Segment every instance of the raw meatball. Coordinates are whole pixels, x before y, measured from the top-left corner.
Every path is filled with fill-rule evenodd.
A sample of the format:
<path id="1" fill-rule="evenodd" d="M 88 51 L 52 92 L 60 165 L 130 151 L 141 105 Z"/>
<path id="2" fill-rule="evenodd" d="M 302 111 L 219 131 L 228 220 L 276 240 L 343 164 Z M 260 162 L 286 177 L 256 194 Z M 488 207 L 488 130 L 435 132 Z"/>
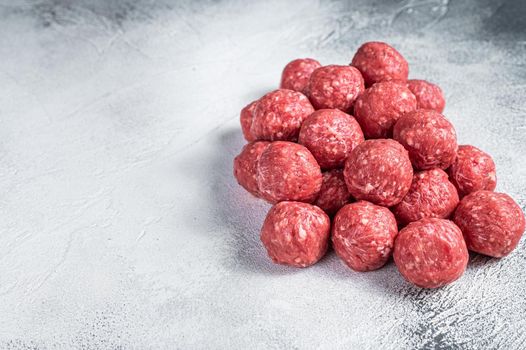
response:
<path id="1" fill-rule="evenodd" d="M 470 145 L 459 145 L 456 157 L 453 163 L 448 170 L 451 182 L 455 185 L 461 197 L 473 192 L 480 190 L 487 190 L 492 191 L 495 189 L 497 181 L 496 176 L 496 167 L 494 161 L 490 155 L 475 147 Z"/>
<path id="2" fill-rule="evenodd" d="M 407 86 L 415 96 L 417 101 L 417 109 L 431 109 L 441 113 L 443 112 L 445 105 L 445 100 L 442 91 L 439 86 L 424 80 L 418 80 L 415 79 L 407 81 Z"/>
<path id="3" fill-rule="evenodd" d="M 339 109 L 345 112 L 350 112 L 354 102 L 359 95 L 364 91 L 364 82 L 360 73 L 356 68 L 348 66 L 331 65 L 317 68 L 311 75 L 307 89 L 307 93 L 312 104 L 317 109 Z"/>
<path id="4" fill-rule="evenodd" d="M 413 170 L 406 150 L 396 141 L 389 139 L 366 140 L 353 150 L 345 163 L 344 176 L 349 191 L 353 197 L 369 201 L 384 206 L 391 206 L 399 203 L 408 192 L 412 182 Z"/>
<path id="5" fill-rule="evenodd" d="M 415 110 L 417 105 L 416 98 L 404 84 L 397 81 L 389 81 L 375 84 L 364 92 L 357 100 L 354 107 L 354 114 L 364 133 L 367 138 L 385 138 L 392 136 L 392 128 L 396 121 L 404 114 Z"/>
<path id="6" fill-rule="evenodd" d="M 307 97 L 300 93 L 295 91 L 283 89 L 279 89 L 264 95 L 258 102 L 254 110 L 251 131 L 255 138 L 259 140 L 267 140 L 271 141 L 278 140 L 285 140 L 296 141 L 298 136 L 299 130 L 304 119 L 311 114 L 314 110 Z"/>
<path id="7" fill-rule="evenodd" d="M 316 60 L 309 58 L 305 58 L 303 59 L 297 59 L 292 61 L 286 65 L 282 73 L 280 87 L 282 89 L 288 89 L 304 93 L 308 84 L 309 79 L 313 71 L 322 65 Z"/>
<path id="8" fill-rule="evenodd" d="M 332 233 L 332 242 L 337 255 L 351 268 L 358 271 L 368 271 L 377 269 L 383 266 L 389 259 L 394 240 L 398 232 L 395 218 L 389 209 L 364 201 L 360 201 L 355 203 L 345 205 L 336 215 L 333 222 Z"/>
<path id="9" fill-rule="evenodd" d="M 234 175 L 237 181 L 243 188 L 256 197 L 260 197 L 261 195 L 258 188 L 256 176 L 258 162 L 261 155 L 266 148 L 271 143 L 266 141 L 257 141 L 245 145 L 239 155 L 234 158 Z"/>
<path id="10" fill-rule="evenodd" d="M 299 138 L 298 142 L 308 148 L 314 156 L 321 167 L 326 169 L 343 167 L 345 160 L 353 149 L 360 143 L 364 141 L 364 136 L 358 122 L 351 116 L 337 109 L 322 109 L 315 112 L 306 118 L 300 130 Z"/>
<path id="11" fill-rule="evenodd" d="M 247 105 L 241 110 L 240 117 L 240 122 L 243 135 L 245 139 L 249 142 L 255 141 L 256 140 L 255 136 L 251 133 L 251 128 L 253 117 L 253 113 L 257 103 L 257 99 Z"/>
<path id="12" fill-rule="evenodd" d="M 271 143 L 262 153 L 258 162 L 257 171 L 256 175 L 258 187 L 263 198 L 272 203 L 288 200 L 306 202 L 312 202 L 317 196 L 320 190 L 322 182 L 322 175 L 320 167 L 308 149 L 301 145 L 295 143 L 283 141 L 277 141 Z"/>
<path id="13" fill-rule="evenodd" d="M 266 249 L 269 256 L 275 263 L 300 267 L 306 267 L 312 265 L 322 258 L 327 249 L 330 230 L 330 219 L 321 209 L 313 205 L 297 202 L 284 201 L 277 204 L 270 209 L 262 226 L 260 238 Z"/>
<path id="14" fill-rule="evenodd" d="M 328 215 L 332 216 L 343 206 L 350 200 L 350 194 L 345 183 L 342 169 L 334 169 L 323 173 L 322 180 L 322 185 L 318 196 L 314 203 L 317 206 L 324 210 Z"/>
<path id="15" fill-rule="evenodd" d="M 525 229 L 525 219 L 524 214 L 521 209 L 509 195 L 490 191 L 481 190 L 470 194 L 464 197 L 461 201 L 454 215 L 454 220 L 463 232 L 468 248 L 475 252 L 498 258 L 508 255 L 518 244 Z"/>
<path id="16" fill-rule="evenodd" d="M 401 117 L 395 125 L 393 132 L 393 138 L 399 142 L 408 150 L 411 161 L 414 167 L 421 170 L 425 170 L 435 168 L 445 169 L 450 166 L 456 157 L 457 147 L 456 133 L 452 124 L 440 113 L 432 110 L 417 110 Z"/>
<path id="17" fill-rule="evenodd" d="M 398 51 L 386 43 L 380 42 L 367 42 L 360 47 L 352 59 L 351 65 L 355 67 L 362 73 L 366 86 L 370 86 L 375 83 L 390 80 L 398 80 L 407 81 L 409 69 L 407 61 Z"/>
<path id="18" fill-rule="evenodd" d="M 459 278 L 465 272 L 469 256 L 461 231 L 454 223 L 448 220 L 435 218 L 428 218 L 413 222 L 400 231 L 395 241 L 394 252 L 394 262 L 405 279 L 422 288 L 437 288 L 451 283 Z"/>
<path id="19" fill-rule="evenodd" d="M 395 215 L 400 224 L 405 224 L 425 218 L 447 218 L 455 209 L 459 202 L 457 191 L 453 184 L 449 182 L 447 173 L 440 169 L 433 169 L 419 172 L 414 174 L 412 184 L 410 190 L 400 203 L 396 205 L 393 209 Z"/>

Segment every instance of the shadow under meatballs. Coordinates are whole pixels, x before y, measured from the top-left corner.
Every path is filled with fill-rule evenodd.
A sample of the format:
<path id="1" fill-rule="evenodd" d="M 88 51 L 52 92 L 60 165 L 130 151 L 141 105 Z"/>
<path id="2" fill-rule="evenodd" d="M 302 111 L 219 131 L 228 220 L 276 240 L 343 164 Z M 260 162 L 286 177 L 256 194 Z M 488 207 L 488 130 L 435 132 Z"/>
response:
<path id="1" fill-rule="evenodd" d="M 219 230 L 227 233 L 225 238 L 228 242 L 228 246 L 231 252 L 225 262 L 228 268 L 233 270 L 260 274 L 281 275 L 299 272 L 295 268 L 274 264 L 267 255 L 266 251 L 259 239 L 259 232 L 267 212 L 270 208 L 269 204 L 252 196 L 239 185 L 233 175 L 233 159 L 239 153 L 246 142 L 243 138 L 240 128 L 224 129 L 215 134 L 212 141 L 217 145 L 210 159 L 208 172 L 213 177 L 209 195 L 216 214 L 213 219 L 215 224 L 222 228 Z"/>

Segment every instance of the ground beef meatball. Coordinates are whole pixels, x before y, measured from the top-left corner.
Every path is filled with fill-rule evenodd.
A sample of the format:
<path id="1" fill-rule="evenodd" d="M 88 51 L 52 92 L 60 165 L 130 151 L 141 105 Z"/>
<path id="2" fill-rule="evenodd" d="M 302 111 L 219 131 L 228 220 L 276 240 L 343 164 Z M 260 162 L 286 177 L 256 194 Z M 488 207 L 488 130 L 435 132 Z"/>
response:
<path id="1" fill-rule="evenodd" d="M 305 94 L 309 79 L 313 71 L 322 66 L 318 61 L 311 58 L 305 58 L 303 59 L 296 59 L 288 63 L 285 67 L 282 73 L 280 87 L 282 89 L 287 89 L 297 91 Z"/>
<path id="2" fill-rule="evenodd" d="M 316 69 L 310 77 L 307 89 L 307 94 L 313 106 L 317 109 L 338 109 L 344 112 L 350 112 L 354 102 L 359 95 L 365 90 L 363 79 L 360 73 L 356 68 L 348 66 L 330 65 Z"/>
<path id="3" fill-rule="evenodd" d="M 256 174 L 258 161 L 265 148 L 270 144 L 270 142 L 264 141 L 255 141 L 244 146 L 240 154 L 234 158 L 234 175 L 238 183 L 251 194 L 257 197 L 261 196 L 257 183 Z"/>
<path id="4" fill-rule="evenodd" d="M 307 116 L 315 111 L 306 96 L 296 91 L 283 89 L 279 89 L 265 95 L 259 100 L 254 109 L 251 130 L 252 135 L 258 140 L 265 140 L 272 141 L 279 140 L 296 141 L 298 136 L 301 125 Z"/>
<path id="5" fill-rule="evenodd" d="M 320 190 L 322 182 L 322 175 L 320 167 L 308 149 L 301 145 L 295 143 L 283 141 L 276 141 L 267 146 L 259 158 L 256 176 L 258 187 L 262 197 L 269 202 L 274 203 L 287 200 L 291 201 L 312 202 L 317 196 Z"/>
<path id="6" fill-rule="evenodd" d="M 463 233 L 468 247 L 472 251 L 493 257 L 499 258 L 508 255 L 518 244 L 522 236 L 525 229 L 525 219 L 524 214 L 521 209 L 510 196 L 506 194 L 483 190 L 468 194 L 461 201 L 455 213 L 454 218 L 455 223 L 459 226 Z"/>
<path id="7" fill-rule="evenodd" d="M 437 288 L 451 283 L 459 278 L 465 272 L 469 256 L 461 231 L 454 223 L 448 220 L 435 218 L 425 218 L 411 223 L 400 231 L 395 241 L 394 252 L 394 262 L 405 279 L 422 288 Z"/>
<path id="8" fill-rule="evenodd" d="M 399 142 L 408 150 L 411 161 L 414 167 L 421 170 L 436 168 L 446 169 L 452 164 L 456 156 L 457 150 L 457 142 L 455 129 L 451 123 L 440 113 L 432 110 L 417 110 L 406 114 L 398 120 L 393 129 L 393 138 Z"/>
<path id="9" fill-rule="evenodd" d="M 253 114 L 257 103 L 257 99 L 247 105 L 241 110 L 240 117 L 240 122 L 243 135 L 245 139 L 249 142 L 255 141 L 256 139 L 254 135 L 252 134 L 251 129 Z"/>
<path id="10" fill-rule="evenodd" d="M 396 141 L 389 139 L 366 140 L 359 145 L 352 151 L 345 164 L 344 175 L 347 186 L 351 195 L 357 199 L 361 199 L 369 201 L 379 205 L 387 206 L 391 206 L 400 202 L 407 193 L 411 185 L 413 174 L 413 170 L 406 150 Z"/>
<path id="11" fill-rule="evenodd" d="M 404 114 L 415 110 L 417 105 L 416 98 L 406 86 L 406 85 L 397 81 L 388 81 L 375 84 L 369 88 L 357 99 L 354 109 L 354 114 L 364 133 L 367 138 L 386 138 L 391 136 L 393 126 L 398 119 Z"/>
<path id="12" fill-rule="evenodd" d="M 415 79 L 407 81 L 407 86 L 415 96 L 417 101 L 417 109 L 431 109 L 436 111 L 442 113 L 445 107 L 445 100 L 442 91 L 438 85 L 429 82 L 424 80 L 418 80 Z"/>
<path id="13" fill-rule="evenodd" d="M 342 169 L 334 169 L 329 171 L 324 172 L 322 178 L 322 185 L 318 196 L 314 203 L 314 204 L 322 209 L 330 216 L 334 215 L 338 210 L 350 200 L 350 194 L 345 183 Z"/>
<path id="14" fill-rule="evenodd" d="M 360 143 L 364 141 L 364 137 L 361 129 L 357 121 L 351 116 L 337 109 L 322 109 L 315 112 L 306 118 L 300 130 L 299 138 L 298 142 L 308 148 L 314 156 L 322 168 L 327 169 L 343 167 L 345 160 L 353 149 Z"/>
<path id="15" fill-rule="evenodd" d="M 486 190 L 493 191 L 497 184 L 495 163 L 490 155 L 475 147 L 470 145 L 459 145 L 456 157 L 453 163 L 448 170 L 451 182 L 455 185 L 461 197 L 473 192 L 480 190 Z"/>
<path id="16" fill-rule="evenodd" d="M 345 205 L 342 209 L 339 210 L 333 221 L 332 234 L 332 240 L 334 248 L 338 256 L 351 268 L 358 271 L 368 271 L 377 269 L 383 266 L 389 259 L 394 240 L 398 232 L 395 218 L 389 209 L 364 201 L 360 201 L 355 203 Z"/>
<path id="17" fill-rule="evenodd" d="M 270 209 L 264 222 L 261 231 L 261 240 L 266 249 L 269 256 L 275 263 L 300 267 L 306 267 L 312 265 L 322 258 L 327 249 L 330 232 L 330 219 L 319 207 L 305 203 L 284 201 L 277 204 Z"/>
<path id="18" fill-rule="evenodd" d="M 366 86 L 370 86 L 375 83 L 390 80 L 399 80 L 406 81 L 409 73 L 408 63 L 402 55 L 395 49 L 386 43 L 380 42 L 367 42 L 360 47 L 352 59 L 351 65 L 355 67 L 362 73 Z"/>
<path id="19" fill-rule="evenodd" d="M 440 169 L 433 169 L 419 172 L 414 174 L 412 184 L 410 190 L 400 203 L 393 207 L 393 211 L 398 221 L 402 225 L 425 218 L 448 218 L 455 209 L 459 202 L 459 198 L 455 187 L 448 179 L 447 173 Z"/>

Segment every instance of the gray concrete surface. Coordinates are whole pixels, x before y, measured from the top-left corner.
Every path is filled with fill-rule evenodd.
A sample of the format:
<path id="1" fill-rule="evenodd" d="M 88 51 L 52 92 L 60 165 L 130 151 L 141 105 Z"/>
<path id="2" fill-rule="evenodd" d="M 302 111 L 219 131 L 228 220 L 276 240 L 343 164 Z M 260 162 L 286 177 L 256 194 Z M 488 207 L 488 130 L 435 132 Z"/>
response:
<path id="1" fill-rule="evenodd" d="M 346 268 L 332 252 L 313 268 L 300 270 L 271 265 L 258 240 L 258 231 L 268 206 L 246 195 L 231 176 L 231 161 L 243 144 L 237 118 L 243 105 L 277 86 L 282 67 L 294 57 L 316 57 L 323 63 L 347 64 L 361 42 L 375 39 L 390 42 L 408 58 L 412 77 L 429 79 L 441 85 L 447 96 L 446 116 L 454 122 L 461 143 L 471 143 L 493 154 L 498 167 L 499 190 L 510 193 L 524 209 L 526 202 L 526 3 L 520 0 L 334 1 L 252 1 L 54 0 L 0 1 L 0 349 L 524 349 L 526 345 L 526 244 L 524 240 L 513 254 L 501 261 L 473 255 L 465 276 L 454 285 L 435 291 L 420 290 L 405 283 L 392 264 L 374 273 L 356 273 Z"/>

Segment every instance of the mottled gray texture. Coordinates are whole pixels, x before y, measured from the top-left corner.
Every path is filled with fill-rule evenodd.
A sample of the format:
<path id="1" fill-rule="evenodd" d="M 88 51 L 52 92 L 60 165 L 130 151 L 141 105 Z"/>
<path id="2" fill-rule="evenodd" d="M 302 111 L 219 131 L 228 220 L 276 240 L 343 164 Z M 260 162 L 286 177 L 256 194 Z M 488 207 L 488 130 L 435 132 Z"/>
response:
<path id="1" fill-rule="evenodd" d="M 324 63 L 347 64 L 361 41 L 377 39 L 391 42 L 409 59 L 411 77 L 433 80 L 444 89 L 447 99 L 446 116 L 454 122 L 461 143 L 472 143 L 493 155 L 498 168 L 499 190 L 509 192 L 524 209 L 526 202 L 526 3 L 522 1 L 329 1 L 244 1 L 60 0 L 22 1 L 0 0 L 0 297 L 0 349 L 269 349 L 273 348 L 330 349 L 522 349 L 526 347 L 526 245 L 523 241 L 510 257 L 500 260 L 474 256 L 464 277 L 453 285 L 436 291 L 419 290 L 404 282 L 392 263 L 378 272 L 352 273 L 332 252 L 314 267 L 300 270 L 272 265 L 258 239 L 258 232 L 268 206 L 244 193 L 232 177 L 232 160 L 243 144 L 237 113 L 245 104 L 278 85 L 281 68 L 292 58 L 310 56 Z"/>

